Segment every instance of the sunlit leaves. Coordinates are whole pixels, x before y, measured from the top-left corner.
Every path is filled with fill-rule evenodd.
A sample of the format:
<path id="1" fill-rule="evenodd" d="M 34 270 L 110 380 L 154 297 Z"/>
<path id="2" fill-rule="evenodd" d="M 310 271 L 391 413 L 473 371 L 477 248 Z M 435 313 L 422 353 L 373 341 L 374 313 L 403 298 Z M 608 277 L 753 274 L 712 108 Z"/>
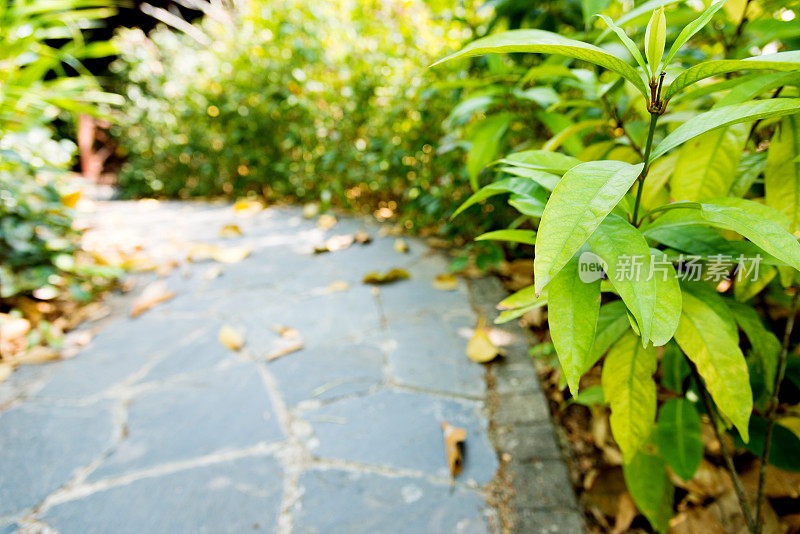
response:
<path id="1" fill-rule="evenodd" d="M 581 375 L 587 370 L 587 365 L 596 331 L 600 306 L 600 279 L 584 282 L 579 276 L 579 254 L 576 254 L 554 278 L 549 286 L 548 319 L 552 341 L 555 347 L 570 390 L 574 394 L 578 392 Z"/>
<path id="2" fill-rule="evenodd" d="M 497 156 L 502 139 L 513 117 L 508 113 L 502 113 L 496 115 L 492 115 L 475 124 L 470 131 L 471 146 L 467 154 L 467 171 L 473 190 L 477 190 L 479 186 L 478 177 L 482 169 Z"/>
<path id="3" fill-rule="evenodd" d="M 651 346 L 647 349 L 643 348 L 640 339 L 630 331 L 617 341 L 608 352 L 604 362 L 601 381 L 605 397 L 611 407 L 610 424 L 613 435 L 621 450 L 626 461 L 630 461 L 649 436 L 653 427 L 656 414 L 656 385 L 652 376 L 656 370 L 657 362 L 655 348 Z"/>
<path id="4" fill-rule="evenodd" d="M 542 150 L 530 150 L 526 151 L 512 153 L 498 161 L 508 165 L 551 173 L 563 174 L 570 169 L 582 163 L 579 159 L 564 154 Z"/>
<path id="5" fill-rule="evenodd" d="M 711 130 L 725 126 L 772 117 L 791 115 L 800 112 L 800 99 L 782 98 L 752 101 L 712 109 L 688 120 L 673 131 L 654 149 L 651 159 L 654 160 L 687 141 Z"/>
<path id="6" fill-rule="evenodd" d="M 787 215 L 790 220 L 789 231 L 794 232 L 800 225 L 800 162 L 796 159 L 800 151 L 800 117 L 793 115 L 783 119 L 775 131 L 770 142 L 765 171 L 765 184 L 766 204 Z"/>
<path id="7" fill-rule="evenodd" d="M 721 298 L 709 290 L 701 292 L 684 291 L 682 313 L 675 338 L 683 351 L 695 365 L 707 388 L 719 409 L 735 425 L 746 440 L 748 423 L 753 403 L 746 362 L 739 346 L 739 338 L 733 317 Z"/>
<path id="8" fill-rule="evenodd" d="M 459 51 L 433 64 L 435 65 L 454 59 L 486 54 L 522 52 L 533 53 L 546 53 L 566 56 L 598 65 L 621 75 L 635 86 L 647 98 L 648 92 L 641 75 L 630 65 L 613 55 L 593 45 L 561 36 L 557 34 L 541 30 L 526 30 L 514 30 L 492 35 L 472 42 Z"/>
<path id="9" fill-rule="evenodd" d="M 664 13 L 664 8 L 660 7 L 653 12 L 650 20 L 646 28 L 645 39 L 645 51 L 652 76 L 655 77 L 660 65 L 663 56 L 666 39 L 666 19 Z"/>
<path id="10" fill-rule="evenodd" d="M 452 217 L 455 217 L 468 208 L 495 195 L 510 193 L 521 196 L 534 198 L 543 206 L 546 201 L 547 195 L 545 190 L 533 180 L 526 178 L 510 177 L 485 186 L 470 196 L 454 213 Z"/>
<path id="11" fill-rule="evenodd" d="M 537 291 L 541 291 L 584 243 L 627 192 L 643 168 L 642 164 L 636 166 L 616 161 L 600 161 L 580 164 L 567 171 L 553 191 L 542 216 L 537 237 L 537 247 L 534 262 L 534 280 Z"/>
<path id="12" fill-rule="evenodd" d="M 673 43 L 664 61 L 666 67 L 682 46 L 686 44 L 691 37 L 703 28 L 711 19 L 714 14 L 725 4 L 726 0 L 720 0 L 707 7 L 699 17 L 683 28 Z"/>
<path id="13" fill-rule="evenodd" d="M 496 240 L 513 242 L 531 245 L 535 245 L 536 232 L 532 230 L 509 229 L 505 230 L 498 230 L 485 233 L 475 238 L 476 241 L 489 240 Z"/>

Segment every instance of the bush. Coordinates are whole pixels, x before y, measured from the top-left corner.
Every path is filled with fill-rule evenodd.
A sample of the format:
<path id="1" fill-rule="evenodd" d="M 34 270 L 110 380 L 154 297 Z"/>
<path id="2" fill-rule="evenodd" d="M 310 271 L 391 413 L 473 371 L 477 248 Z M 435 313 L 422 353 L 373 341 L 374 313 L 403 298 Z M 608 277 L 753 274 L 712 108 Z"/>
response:
<path id="1" fill-rule="evenodd" d="M 394 214 L 411 231 L 446 219 L 468 190 L 459 149 L 437 155 L 444 132 L 442 125 L 459 93 L 456 70 L 430 71 L 425 67 L 464 35 L 448 18 L 435 15 L 426 3 L 368 1 L 312 2 L 305 0 L 284 0 L 275 2 L 255 2 L 247 12 L 210 15 L 194 27 L 199 35 L 180 34 L 163 27 L 146 36 L 139 30 L 122 31 L 117 38 L 122 58 L 113 65 L 126 81 L 123 90 L 128 99 L 116 133 L 127 159 L 118 179 L 123 191 L 128 196 L 150 195 L 178 197 L 259 194 L 271 200 L 320 201 L 350 209 L 381 210 L 384 215 Z M 459 225 L 459 232 L 488 223 L 481 217 Z"/>

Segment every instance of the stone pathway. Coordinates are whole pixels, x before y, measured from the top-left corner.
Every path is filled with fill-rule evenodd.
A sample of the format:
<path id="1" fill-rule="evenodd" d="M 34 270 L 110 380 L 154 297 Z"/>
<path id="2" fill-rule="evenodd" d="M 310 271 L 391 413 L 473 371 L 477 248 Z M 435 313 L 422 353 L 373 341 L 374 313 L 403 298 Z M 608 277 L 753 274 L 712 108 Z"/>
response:
<path id="1" fill-rule="evenodd" d="M 447 259 L 412 239 L 407 255 L 393 250 L 394 238 L 380 237 L 378 225 L 346 217 L 326 232 L 290 208 L 271 208 L 246 217 L 237 216 L 230 206 L 195 203 L 97 202 L 91 219 L 98 228 L 87 237 L 141 240 L 158 260 L 186 257 L 178 245 L 194 242 L 252 246 L 253 254 L 237 264 L 183 263 L 164 279 L 178 295 L 131 320 L 130 303 L 156 275 L 141 275 L 132 294 L 110 298 L 111 316 L 83 327 L 98 332 L 77 357 L 52 364 L 22 367 L 0 387 L 0 532 L 125 533 L 231 532 L 328 533 L 471 533 L 500 531 L 502 526 L 520 532 L 581 530 L 581 520 L 533 369 L 525 354 L 526 340 L 515 327 L 506 329 L 508 358 L 502 363 L 483 366 L 469 361 L 464 354 L 466 339 L 479 314 L 494 316 L 493 305 L 503 292 L 493 279 L 461 284 L 455 292 L 432 289 L 431 280 L 446 269 Z M 442 439 L 441 421 L 467 429 L 464 471 L 451 488 Z M 366 227 L 374 242 L 316 256 L 311 249 L 331 235 L 352 233 Z M 366 272 L 405 267 L 412 278 L 376 290 L 360 282 Z M 287 342 L 270 328 L 282 324 L 300 331 L 305 347 L 271 361 L 266 356 Z M 246 345 L 239 353 L 223 347 L 216 335 L 224 323 L 245 332 Z M 220 227 L 234 222 L 243 230 L 241 238 L 218 238 Z M 330 291 L 331 283 L 347 282 L 347 290 Z M 223 270 L 218 278 L 207 275 L 218 264 Z"/>

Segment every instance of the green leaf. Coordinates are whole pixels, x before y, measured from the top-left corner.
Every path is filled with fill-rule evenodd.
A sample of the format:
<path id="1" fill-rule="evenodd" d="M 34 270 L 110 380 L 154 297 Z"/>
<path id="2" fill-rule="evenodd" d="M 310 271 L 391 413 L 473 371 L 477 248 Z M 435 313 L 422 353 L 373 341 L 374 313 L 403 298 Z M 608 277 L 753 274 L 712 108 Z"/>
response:
<path id="1" fill-rule="evenodd" d="M 532 230 L 508 229 L 504 230 L 493 231 L 482 234 L 475 238 L 476 241 L 493 240 L 507 241 L 531 245 L 535 245 L 536 236 L 536 232 Z"/>
<path id="2" fill-rule="evenodd" d="M 652 163 L 649 168 L 647 177 L 644 183 L 644 187 L 640 205 L 648 210 L 667 203 L 670 197 L 669 191 L 665 187 L 676 166 L 679 154 L 675 152 Z"/>
<path id="3" fill-rule="evenodd" d="M 722 0 L 712 4 L 704 10 L 702 14 L 696 19 L 683 28 L 671 47 L 664 61 L 664 65 L 668 66 L 672 59 L 684 44 L 710 21 L 713 15 L 725 4 L 726 0 Z"/>
<path id="4" fill-rule="evenodd" d="M 604 361 L 601 378 L 601 382 L 605 397 L 611 408 L 610 424 L 613 435 L 621 450 L 625 461 L 629 462 L 650 435 L 656 415 L 656 385 L 652 376 L 656 370 L 657 362 L 655 348 L 651 346 L 647 349 L 643 348 L 638 337 L 634 333 L 630 332 L 621 337 L 610 349 Z"/>
<path id="5" fill-rule="evenodd" d="M 795 232 L 800 226 L 800 162 L 794 160 L 800 152 L 800 116 L 790 116 L 782 119 L 770 141 L 765 171 L 765 199 L 767 205 L 787 215 L 790 219 L 789 232 Z"/>
<path id="6" fill-rule="evenodd" d="M 778 273 L 777 269 L 773 266 L 766 266 L 766 268 L 761 268 L 756 276 L 737 280 L 734 286 L 734 298 L 740 302 L 745 302 L 752 298 L 763 290 L 775 277 Z"/>
<path id="7" fill-rule="evenodd" d="M 752 396 L 745 359 L 739 347 L 739 339 L 734 319 L 724 303 L 720 303 L 721 297 L 703 292 L 702 297 L 697 295 L 694 291 L 684 291 L 681 319 L 674 337 L 681 349 L 695 365 L 709 392 L 722 413 L 732 421 L 747 441 L 748 422 L 752 408 Z"/>
<path id="8" fill-rule="evenodd" d="M 590 44 L 560 36 L 554 33 L 541 30 L 522 29 L 524 30 L 513 30 L 493 35 L 471 42 L 460 51 L 432 64 L 436 65 L 453 59 L 471 57 L 484 54 L 521 52 L 534 53 L 544 53 L 561 55 L 588 62 L 605 68 L 619 74 L 632 83 L 645 97 L 649 99 L 649 93 L 641 75 L 630 65 L 602 49 Z"/>
<path id="9" fill-rule="evenodd" d="M 800 438 L 788 428 L 776 422 L 773 431 L 773 440 L 769 456 L 768 463 L 781 469 L 793 472 L 800 472 L 800 457 L 797 453 L 800 448 Z M 764 418 L 754 415 L 751 419 L 749 428 L 751 439 L 744 445 L 750 452 L 758 456 L 762 455 L 767 423 Z"/>
<path id="10" fill-rule="evenodd" d="M 666 39 L 666 19 L 664 13 L 664 7 L 662 6 L 654 11 L 646 28 L 645 39 L 645 51 L 652 76 L 655 78 L 657 73 L 663 56 Z"/>
<path id="11" fill-rule="evenodd" d="M 546 172 L 523 167 L 517 167 L 508 166 L 500 168 L 500 171 L 516 176 L 528 178 L 536 182 L 547 190 L 552 191 L 560 179 L 560 176 Z"/>
<path id="12" fill-rule="evenodd" d="M 470 131 L 471 146 L 467 154 L 467 161 L 466 165 L 467 171 L 473 191 L 478 190 L 479 186 L 478 177 L 480 173 L 487 164 L 491 163 L 498 153 L 502 139 L 510 124 L 512 115 L 508 113 L 504 113 L 487 117 L 474 125 Z"/>
<path id="13" fill-rule="evenodd" d="M 623 472 L 627 488 L 637 507 L 648 520 L 654 529 L 659 532 L 666 532 L 673 513 L 674 488 L 670 482 L 664 461 L 659 457 L 641 449 L 630 462 L 623 464 Z"/>
<path id="14" fill-rule="evenodd" d="M 535 170 L 561 174 L 582 163 L 582 161 L 574 157 L 559 153 L 541 150 L 530 150 L 510 154 L 498 161 L 500 163 Z"/>
<path id="15" fill-rule="evenodd" d="M 746 154 L 742 156 L 736 171 L 736 177 L 728 195 L 735 197 L 742 197 L 748 192 L 759 176 L 766 168 L 766 154 L 762 153 Z"/>
<path id="16" fill-rule="evenodd" d="M 581 3 L 584 25 L 588 28 L 593 17 L 608 7 L 610 0 L 581 0 Z"/>
<path id="17" fill-rule="evenodd" d="M 651 252 L 642 234 L 629 223 L 620 217 L 612 214 L 608 216 L 589 239 L 589 244 L 593 252 L 604 261 L 609 281 L 613 286 L 635 318 L 643 343 L 651 341 L 657 346 L 667 343 L 674 333 L 678 323 L 681 294 L 674 268 L 659 257 L 656 266 L 666 269 L 666 272 L 656 272 L 651 261 Z"/>
<path id="18" fill-rule="evenodd" d="M 546 201 L 526 195 L 512 195 L 509 200 L 508 204 L 518 210 L 521 214 L 537 218 L 542 216 L 545 206 Z"/>
<path id="19" fill-rule="evenodd" d="M 688 120 L 678 127 L 663 140 L 654 150 L 650 160 L 654 160 L 687 141 L 715 128 L 772 117 L 786 116 L 800 112 L 800 99 L 790 98 L 777 98 L 773 99 L 752 101 L 712 109 Z"/>
<path id="20" fill-rule="evenodd" d="M 675 342 L 671 341 L 666 346 L 661 362 L 661 385 L 679 394 L 683 394 L 683 384 L 685 380 L 690 373 L 690 370 L 683 353 Z"/>
<path id="21" fill-rule="evenodd" d="M 684 481 L 688 481 L 692 479 L 703 457 L 703 443 L 701 437 L 701 419 L 694 406 L 690 401 L 681 398 L 668 400 L 661 406 L 654 436 L 659 448 L 659 453 L 673 471 Z"/>
<path id="22" fill-rule="evenodd" d="M 719 74 L 740 71 L 770 70 L 781 71 L 796 71 L 800 66 L 800 52 L 793 51 L 759 56 L 755 56 L 741 60 L 722 60 L 706 61 L 683 71 L 672 81 L 664 93 L 663 100 L 667 101 L 685 87 L 690 86 L 703 79 Z"/>
<path id="23" fill-rule="evenodd" d="M 512 177 L 501 180 L 485 186 L 470 196 L 454 213 L 451 217 L 451 220 L 468 208 L 495 195 L 510 193 L 532 197 L 537 197 L 544 204 L 547 198 L 547 192 L 540 186 L 535 181 L 525 178 Z"/>
<path id="24" fill-rule="evenodd" d="M 538 231 L 536 253 L 534 260 L 534 279 L 537 291 L 541 291 L 558 272 L 573 256 L 627 192 L 643 168 L 643 164 L 633 165 L 616 161 L 598 161 L 580 164 L 567 171 L 552 193 L 543 213 Z"/>
<path id="25" fill-rule="evenodd" d="M 647 72 L 647 67 L 644 59 L 638 47 L 627 34 L 624 30 L 615 24 L 608 16 L 602 15 L 596 15 L 599 17 L 605 22 L 609 29 L 617 35 L 623 44 L 628 50 L 631 55 L 643 71 Z"/>
<path id="26" fill-rule="evenodd" d="M 737 323 L 749 340 L 751 345 L 753 354 L 757 356 L 765 381 L 765 386 L 769 394 L 773 392 L 774 386 L 774 378 L 777 372 L 778 360 L 782 347 L 781 343 L 773 333 L 766 328 L 758 314 L 753 307 L 728 299 L 724 299 L 733 314 Z"/>
<path id="27" fill-rule="evenodd" d="M 579 392 L 568 402 L 583 405 L 589 407 L 603 405 L 605 402 L 603 392 L 601 386 L 589 386 Z"/>
<path id="28" fill-rule="evenodd" d="M 624 333 L 630 329 L 628 314 L 624 301 L 616 300 L 603 305 L 600 309 L 597 324 L 597 332 L 593 342 L 589 356 L 585 363 L 586 365 L 581 374 L 589 370 Z"/>
<path id="29" fill-rule="evenodd" d="M 680 0 L 649 0 L 628 11 L 614 22 L 621 27 L 626 23 L 638 17 L 654 10 L 662 6 L 664 6 L 678 2 Z M 598 38 L 596 42 L 600 42 L 608 34 L 610 30 L 604 30 Z"/>
<path id="30" fill-rule="evenodd" d="M 548 321 L 552 341 L 556 349 L 570 391 L 574 394 L 578 392 L 580 379 L 585 370 L 596 331 L 600 306 L 600 279 L 585 283 L 579 276 L 579 254 L 576 254 L 553 279 L 549 286 L 548 313 Z"/>
<path id="31" fill-rule="evenodd" d="M 544 295 L 537 297 L 534 290 L 534 286 L 531 285 L 514 293 L 500 302 L 497 306 L 498 309 L 503 310 L 507 310 L 519 308 L 537 304 L 543 304 L 546 302 L 546 298 L 542 298 Z"/>
<path id="32" fill-rule="evenodd" d="M 725 128 L 721 128 L 702 134 L 683 145 L 678 152 L 678 158 L 670 184 L 671 197 L 677 200 L 695 201 L 718 197 L 727 196 L 736 175 L 735 173 L 749 133 L 749 126 L 745 124 L 738 124 Z"/>

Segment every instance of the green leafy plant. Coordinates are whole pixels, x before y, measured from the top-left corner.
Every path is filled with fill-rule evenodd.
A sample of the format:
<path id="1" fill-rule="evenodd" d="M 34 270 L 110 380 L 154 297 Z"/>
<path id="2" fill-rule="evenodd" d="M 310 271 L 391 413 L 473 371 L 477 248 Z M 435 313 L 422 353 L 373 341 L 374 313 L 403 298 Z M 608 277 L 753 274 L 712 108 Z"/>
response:
<path id="1" fill-rule="evenodd" d="M 673 513 L 674 490 L 666 467 L 685 480 L 693 477 L 702 457 L 698 411 L 706 411 L 716 432 L 730 431 L 763 459 L 755 511 L 747 501 L 728 451 L 722 447 L 749 529 L 758 533 L 763 525 L 764 479 L 767 463 L 776 461 L 770 450 L 779 395 L 787 367 L 797 306 L 796 270 L 800 269 L 800 246 L 795 235 L 800 207 L 800 180 L 797 143 L 800 102 L 797 89 L 800 52 L 783 51 L 737 59 L 709 59 L 681 69 L 673 64 L 684 46 L 707 25 L 726 2 L 714 3 L 683 25 L 666 54 L 668 2 L 649 2 L 614 21 L 603 15 L 602 20 L 617 37 L 635 65 L 597 45 L 536 29 L 514 30 L 479 39 L 439 62 L 487 54 L 530 53 L 557 55 L 606 70 L 602 74 L 566 72 L 584 79 L 582 100 L 608 111 L 613 121 L 612 136 L 582 135 L 608 123 L 595 114 L 565 127 L 541 147 L 526 147 L 494 162 L 505 178 L 476 190 L 456 214 L 492 196 L 511 193 L 510 204 L 528 218 L 532 229 L 499 230 L 481 237 L 535 245 L 534 284 L 501 302 L 500 322 L 511 320 L 534 308 L 547 304 L 551 336 L 568 389 L 577 397 L 582 376 L 602 359 L 602 396 L 610 407 L 610 427 L 623 455 L 625 480 L 636 504 L 655 529 L 664 531 Z M 751 301 L 762 291 L 770 291 L 788 306 L 781 343 Z M 680 362 L 673 387 L 680 396 L 658 407 L 656 373 L 666 376 Z M 644 36 L 644 54 L 621 26 L 653 9 Z M 576 140 L 571 155 L 555 152 L 568 138 Z M 742 30 L 741 20 L 726 46 L 730 54 Z M 755 138 L 772 133 L 768 151 Z M 762 269 L 757 275 L 745 276 L 749 262 Z M 622 120 L 616 103 L 621 103 L 629 120 Z"/>

